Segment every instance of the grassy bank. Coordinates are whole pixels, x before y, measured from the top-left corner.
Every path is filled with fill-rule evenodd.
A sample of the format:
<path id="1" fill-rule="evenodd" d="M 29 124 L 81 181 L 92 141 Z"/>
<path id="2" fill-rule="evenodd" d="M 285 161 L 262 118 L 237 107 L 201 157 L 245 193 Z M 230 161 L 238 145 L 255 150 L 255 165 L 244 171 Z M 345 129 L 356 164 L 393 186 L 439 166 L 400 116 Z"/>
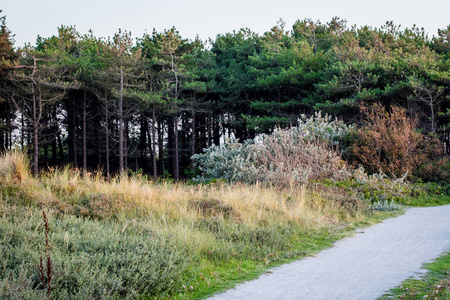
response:
<path id="1" fill-rule="evenodd" d="M 425 275 L 418 279 L 406 279 L 401 285 L 379 299 L 379 300 L 390 299 L 440 299 L 438 300 L 450 299 L 450 253 L 446 253 L 433 262 L 423 265 L 427 272 Z"/>
<path id="2" fill-rule="evenodd" d="M 9 154 L 0 158 L 0 298 L 27 298 L 82 299 L 127 298 L 161 299 L 166 298 L 194 299 L 203 297 L 230 287 L 237 282 L 253 278 L 273 266 L 312 254 L 331 245 L 334 241 L 347 235 L 356 227 L 366 225 L 388 216 L 389 212 L 382 213 L 374 211 L 366 200 L 339 187 L 314 184 L 309 187 L 297 187 L 286 189 L 268 186 L 218 183 L 206 185 L 193 185 L 165 182 L 151 183 L 144 177 L 119 177 L 108 180 L 98 174 L 84 174 L 70 168 L 49 170 L 36 179 L 28 175 L 28 164 L 23 155 Z M 46 227 L 43 211 L 49 219 Z"/>

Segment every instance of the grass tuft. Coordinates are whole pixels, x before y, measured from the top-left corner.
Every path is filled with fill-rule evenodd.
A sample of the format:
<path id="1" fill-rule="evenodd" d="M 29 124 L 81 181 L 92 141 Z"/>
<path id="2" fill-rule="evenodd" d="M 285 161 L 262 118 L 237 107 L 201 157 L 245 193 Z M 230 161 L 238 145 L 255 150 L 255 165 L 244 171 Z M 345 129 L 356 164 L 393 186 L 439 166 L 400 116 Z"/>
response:
<path id="1" fill-rule="evenodd" d="M 0 179 L 3 180 L 13 181 L 16 183 L 21 183 L 28 179 L 30 176 L 29 172 L 29 168 L 30 162 L 27 155 L 23 151 L 15 150 L 4 152 L 0 160 Z"/>

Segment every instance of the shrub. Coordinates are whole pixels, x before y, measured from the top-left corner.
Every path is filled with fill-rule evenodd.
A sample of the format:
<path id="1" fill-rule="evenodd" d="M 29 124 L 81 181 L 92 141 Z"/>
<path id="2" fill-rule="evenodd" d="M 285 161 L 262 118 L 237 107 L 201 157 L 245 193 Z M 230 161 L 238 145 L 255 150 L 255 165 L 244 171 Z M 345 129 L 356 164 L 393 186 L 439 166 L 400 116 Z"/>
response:
<path id="1" fill-rule="evenodd" d="M 51 296 L 55 299 L 94 299 L 135 298 L 139 295 L 164 295 L 180 292 L 190 259 L 180 251 L 168 239 L 156 235 L 151 225 L 143 221 L 123 223 L 94 221 L 67 215 L 56 216 L 49 210 L 48 215 L 50 232 L 49 237 L 49 252 L 51 256 L 53 273 L 51 287 Z M 39 259 L 44 250 L 42 218 L 39 210 L 25 208 L 9 207 L 4 215 L 0 217 L 0 259 L 2 263 L 0 275 L 0 299 L 7 298 L 13 293 L 32 298 L 44 294 L 39 277 Z"/>
<path id="2" fill-rule="evenodd" d="M 383 201 L 378 201 L 371 204 L 371 208 L 374 210 L 383 211 L 393 211 L 401 209 L 401 205 L 396 203 L 392 200 L 391 201 L 385 200 Z"/>
<path id="3" fill-rule="evenodd" d="M 311 141 L 319 141 L 328 145 L 333 146 L 333 148 L 343 150 L 345 150 L 341 148 L 345 147 L 344 142 L 350 134 L 354 131 L 354 127 L 346 125 L 344 122 L 337 119 L 333 119 L 331 115 L 325 114 L 323 116 L 321 112 L 317 112 L 309 118 L 304 115 L 300 116 L 297 127 L 292 128 L 302 134 L 303 139 Z"/>
<path id="4" fill-rule="evenodd" d="M 436 182 L 442 185 L 450 185 L 450 157 L 429 157 L 420 167 L 415 170 L 414 175 L 426 182 Z"/>
<path id="5" fill-rule="evenodd" d="M 349 175 L 346 164 L 341 158 L 338 150 L 344 139 L 352 129 L 339 120 L 332 120 L 330 116 L 317 113 L 309 119 L 302 115 L 298 122 L 298 126 L 288 129 L 275 129 L 273 133 L 269 135 L 264 134 L 242 144 L 235 141 L 230 141 L 220 146 L 213 146 L 204 150 L 203 154 L 194 155 L 193 158 L 202 175 L 195 180 L 203 182 L 217 178 L 250 183 L 261 182 L 267 182 L 284 186 L 291 186 L 297 184 L 303 184 L 311 180 L 318 180 L 329 178 L 339 181 Z"/>
<path id="6" fill-rule="evenodd" d="M 242 144 L 237 142 L 236 140 L 226 141 L 222 146 L 211 145 L 211 147 L 204 149 L 204 154 L 197 154 L 192 157 L 194 160 L 202 175 L 198 177 L 194 180 L 203 182 L 213 180 L 218 178 L 233 181 L 240 181 L 254 183 L 256 180 L 255 176 L 256 172 L 255 159 L 253 149 L 253 141 L 248 141 Z"/>
<path id="7" fill-rule="evenodd" d="M 265 181 L 279 185 L 283 185 L 304 184 L 311 180 L 322 180 L 327 178 L 335 180 L 343 180 L 348 174 L 346 165 L 342 160 L 338 152 L 329 145 L 330 141 L 312 137 L 304 137 L 304 132 L 298 128 L 287 130 L 278 129 L 273 134 L 263 136 L 258 144 L 256 153 L 257 171 L 261 181 Z"/>
<path id="8" fill-rule="evenodd" d="M 406 198 L 410 196 L 414 186 L 406 178 L 406 176 L 399 178 L 392 179 L 383 174 L 376 173 L 368 175 L 362 166 L 358 168 L 353 170 L 352 171 L 351 177 L 344 181 L 333 182 L 329 180 L 324 180 L 323 183 L 327 186 L 335 186 L 341 188 L 360 199 L 368 200 L 370 203 L 389 202 L 401 202 Z"/>
<path id="9" fill-rule="evenodd" d="M 357 158 L 357 163 L 361 163 L 369 172 L 374 173 L 380 172 L 386 174 L 391 177 L 400 177 L 406 174 L 410 174 L 414 170 L 425 160 L 426 156 L 420 148 L 424 136 L 416 130 L 417 123 L 417 119 L 408 117 L 404 108 L 393 106 L 388 113 L 383 106 L 376 104 L 370 107 L 362 105 L 361 108 L 366 117 L 366 125 L 359 130 L 359 141 L 353 147 L 353 152 Z"/>

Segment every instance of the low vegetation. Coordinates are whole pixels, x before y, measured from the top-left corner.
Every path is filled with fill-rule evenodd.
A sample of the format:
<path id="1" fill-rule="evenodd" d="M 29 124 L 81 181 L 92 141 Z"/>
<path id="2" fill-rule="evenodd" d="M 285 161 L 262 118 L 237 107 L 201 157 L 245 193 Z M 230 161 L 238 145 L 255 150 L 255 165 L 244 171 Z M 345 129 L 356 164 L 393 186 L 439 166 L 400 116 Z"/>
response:
<path id="1" fill-rule="evenodd" d="M 377 211 L 398 209 L 390 204 L 376 203 L 371 206 L 368 197 L 362 197 L 357 189 L 378 185 L 377 191 L 401 193 L 398 182 L 387 185 L 387 178 L 365 177 L 366 182 L 353 180 L 354 189 L 349 182 L 319 182 L 287 188 L 258 184 L 251 185 L 236 183 L 230 184 L 218 181 L 207 184 L 172 183 L 167 181 L 149 182 L 144 176 L 105 178 L 98 174 L 83 174 L 71 168 L 53 169 L 41 173 L 39 178 L 29 177 L 27 161 L 23 154 L 15 152 L 3 155 L 0 160 L 0 228 L 1 250 L 0 295 L 4 298 L 44 298 L 49 293 L 52 298 L 65 299 L 135 298 L 139 296 L 150 298 L 198 298 L 229 287 L 236 282 L 256 276 L 271 266 L 310 254 L 329 246 L 337 239 L 347 235 L 351 229 L 371 222 L 381 217 Z M 43 211 L 48 219 L 48 235 L 43 217 Z M 46 261 L 47 257 L 51 261 L 50 272 Z M 379 188 L 384 183 L 384 190 Z"/>
<path id="2" fill-rule="evenodd" d="M 425 275 L 418 279 L 406 279 L 401 285 L 379 299 L 379 300 L 392 299 L 416 300 L 423 299 L 450 299 L 450 253 L 446 253 L 433 262 L 425 265 L 424 268 L 428 271 Z"/>
<path id="3" fill-rule="evenodd" d="M 50 291 L 51 297 L 60 299 L 89 298 L 134 298 L 138 296 L 163 298 L 167 297 L 194 298 L 228 287 L 237 281 L 253 277 L 271 266 L 313 253 L 330 245 L 357 225 L 366 224 L 373 212 L 367 202 L 349 194 L 344 189 L 333 186 L 300 186 L 287 189 L 262 185 L 228 184 L 219 182 L 203 185 L 163 182 L 149 182 L 143 177 L 116 177 L 109 181 L 97 174 L 83 174 L 76 170 L 68 168 L 42 172 L 39 178 L 28 176 L 28 164 L 22 153 L 7 153 L 0 158 L 0 228 L 1 250 L 0 295 L 4 298 L 43 298 Z M 48 219 L 48 236 L 43 216 L 43 211 Z M 46 257 L 52 262 L 49 275 Z"/>

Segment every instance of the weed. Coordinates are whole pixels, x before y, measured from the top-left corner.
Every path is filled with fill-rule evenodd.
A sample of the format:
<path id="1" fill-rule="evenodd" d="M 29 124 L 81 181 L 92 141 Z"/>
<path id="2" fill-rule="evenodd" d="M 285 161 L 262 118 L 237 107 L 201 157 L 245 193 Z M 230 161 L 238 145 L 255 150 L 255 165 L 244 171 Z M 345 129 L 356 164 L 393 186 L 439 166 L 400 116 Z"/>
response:
<path id="1" fill-rule="evenodd" d="M 40 262 L 38 267 L 39 273 L 39 277 L 42 289 L 47 290 L 47 295 L 50 299 L 51 291 L 51 284 L 53 273 L 53 266 L 51 258 L 49 252 L 49 241 L 48 237 L 49 233 L 49 229 L 48 220 L 44 210 L 42 210 L 44 226 L 45 240 L 45 258 L 46 262 L 44 268 L 44 264 L 42 254 L 40 257 Z"/>

